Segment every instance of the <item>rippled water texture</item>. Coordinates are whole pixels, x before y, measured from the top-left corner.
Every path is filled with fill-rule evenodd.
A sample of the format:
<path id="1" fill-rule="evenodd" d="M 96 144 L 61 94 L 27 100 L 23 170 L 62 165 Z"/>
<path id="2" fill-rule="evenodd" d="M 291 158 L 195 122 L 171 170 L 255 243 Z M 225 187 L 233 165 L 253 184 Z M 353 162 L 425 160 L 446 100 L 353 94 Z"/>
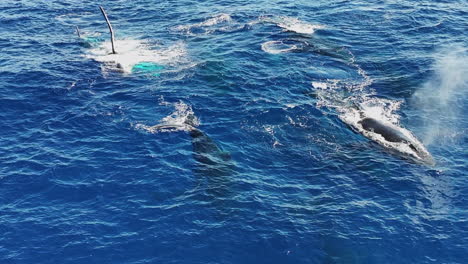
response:
<path id="1" fill-rule="evenodd" d="M 101 1 L 115 29 L 117 54 L 110 54 L 109 32 L 95 1 L 25 1 L 1 0 L 0 13 L 0 263 L 396 263 L 467 263 L 468 233 L 467 127 L 468 67 L 468 5 L 466 1 L 361 1 L 198 1 Z M 365 130 L 360 119 L 371 117 L 393 128 L 414 144 L 387 141 L 380 134 Z M 414 149 L 430 155 L 424 158 L 415 155 Z"/>

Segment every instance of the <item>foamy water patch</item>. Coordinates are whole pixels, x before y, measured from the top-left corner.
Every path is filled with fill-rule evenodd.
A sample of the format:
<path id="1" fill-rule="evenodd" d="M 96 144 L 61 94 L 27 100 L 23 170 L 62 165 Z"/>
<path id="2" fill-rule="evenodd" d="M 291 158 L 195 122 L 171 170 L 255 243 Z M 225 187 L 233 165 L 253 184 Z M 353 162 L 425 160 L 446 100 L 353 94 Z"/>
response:
<path id="1" fill-rule="evenodd" d="M 295 18 L 283 17 L 279 20 L 282 21 L 278 23 L 278 26 L 288 31 L 291 31 L 302 34 L 313 34 L 316 30 L 325 28 L 321 25 L 315 25 L 303 22 Z"/>
<path id="2" fill-rule="evenodd" d="M 309 44 L 306 42 L 300 40 L 290 39 L 284 39 L 282 40 L 272 41 L 268 41 L 261 44 L 261 49 L 265 52 L 273 54 L 287 53 L 292 52 L 299 52 L 304 50 Z"/>
<path id="3" fill-rule="evenodd" d="M 241 26 L 237 22 L 233 20 L 229 14 L 222 13 L 206 19 L 204 21 L 197 23 L 184 25 L 180 25 L 172 28 L 174 30 L 189 35 L 199 35 L 210 34 L 216 31 L 222 31 L 227 32 L 235 30 Z"/>
<path id="4" fill-rule="evenodd" d="M 74 26 L 85 25 L 95 17 L 97 16 L 96 13 L 88 12 L 80 12 L 78 13 L 69 13 L 56 16 L 55 19 L 61 23 L 61 24 L 69 26 Z"/>
<path id="5" fill-rule="evenodd" d="M 283 41 L 269 41 L 261 44 L 261 49 L 265 52 L 272 54 L 277 54 L 290 52 L 298 49 L 298 45 L 284 43 Z"/>
<path id="6" fill-rule="evenodd" d="M 157 69 L 161 69 L 161 66 L 172 65 L 182 61 L 185 57 L 187 52 L 184 43 L 177 43 L 168 47 L 159 47 L 155 49 L 146 42 L 141 40 L 135 40 L 127 39 L 125 40 L 116 40 L 115 44 L 116 54 L 112 54 L 111 44 L 110 41 L 103 42 L 89 50 L 88 54 L 85 55 L 86 57 L 102 63 L 108 68 L 119 69 L 125 73 L 131 73 L 135 70 L 142 70 L 139 68 L 147 68 L 152 65 Z"/>
<path id="7" fill-rule="evenodd" d="M 315 81 L 311 83 L 314 89 L 314 93 L 317 98 L 317 107 L 321 108 L 322 107 L 332 108 L 337 110 L 344 109 L 352 105 L 358 96 L 362 96 L 363 94 L 360 86 L 356 84 L 352 83 L 347 83 L 342 80 L 336 79 L 330 79 L 322 81 Z"/>
<path id="8" fill-rule="evenodd" d="M 100 46 L 103 40 L 101 34 L 102 33 L 92 32 L 87 32 L 81 30 L 81 29 L 77 29 L 79 30 L 79 36 L 81 41 L 81 45 L 87 48 L 96 48 Z"/>
<path id="9" fill-rule="evenodd" d="M 326 82 L 312 82 L 312 86 L 315 88 L 322 89 L 327 89 L 327 87 L 328 87 Z"/>
<path id="10" fill-rule="evenodd" d="M 295 32 L 301 34 L 313 34 L 317 30 L 326 28 L 323 25 L 307 23 L 296 18 L 283 16 L 275 17 L 265 16 L 259 17 L 258 23 L 273 23 L 287 31 Z M 256 22 L 250 24 L 256 24 Z"/>
<path id="11" fill-rule="evenodd" d="M 232 17 L 228 14 L 220 14 L 203 22 L 198 25 L 203 26 L 211 26 L 224 22 L 230 22 L 232 21 Z"/>
<path id="12" fill-rule="evenodd" d="M 158 124 L 150 126 L 143 124 L 136 124 L 134 129 L 139 129 L 144 130 L 150 133 L 168 132 L 183 131 L 189 131 L 196 127 L 200 125 L 199 119 L 195 116 L 191 106 L 188 105 L 181 101 L 173 104 L 165 102 L 160 103 L 166 105 L 171 105 L 176 109 L 172 113 L 165 117 L 160 120 Z"/>

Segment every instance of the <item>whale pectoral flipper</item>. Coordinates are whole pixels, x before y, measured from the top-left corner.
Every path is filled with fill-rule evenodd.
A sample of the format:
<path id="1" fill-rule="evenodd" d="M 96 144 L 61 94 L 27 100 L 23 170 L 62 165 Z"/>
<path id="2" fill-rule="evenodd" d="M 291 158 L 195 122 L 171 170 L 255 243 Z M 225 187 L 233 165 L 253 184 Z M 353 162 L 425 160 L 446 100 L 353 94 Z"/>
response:
<path id="1" fill-rule="evenodd" d="M 112 26 L 106 13 L 103 7 L 101 6 L 99 6 L 100 9 L 105 19 L 109 29 L 111 37 L 111 42 L 112 54 L 116 54 L 115 48 L 114 45 L 114 32 Z"/>
<path id="2" fill-rule="evenodd" d="M 78 26 L 75 26 L 76 32 L 79 38 L 81 38 L 81 36 L 80 31 Z"/>

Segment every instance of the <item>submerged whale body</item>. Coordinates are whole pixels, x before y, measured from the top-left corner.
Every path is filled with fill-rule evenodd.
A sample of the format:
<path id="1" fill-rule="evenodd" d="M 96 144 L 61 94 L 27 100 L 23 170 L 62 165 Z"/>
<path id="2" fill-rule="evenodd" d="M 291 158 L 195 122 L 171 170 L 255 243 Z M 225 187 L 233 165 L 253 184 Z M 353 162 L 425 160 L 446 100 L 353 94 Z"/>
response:
<path id="1" fill-rule="evenodd" d="M 221 163 L 229 162 L 231 158 L 229 153 L 225 152 L 209 137 L 199 129 L 193 128 L 195 129 L 191 129 L 189 133 L 192 138 L 192 143 L 194 154 L 194 159 L 203 164 L 208 165 L 215 166 Z"/>
<path id="2" fill-rule="evenodd" d="M 191 139 L 193 152 L 192 153 L 193 157 L 196 162 L 196 166 L 193 170 L 199 182 L 196 186 L 204 186 L 200 198 L 207 201 L 219 203 L 218 199 L 230 194 L 231 176 L 236 172 L 236 167 L 229 152 L 224 151 L 215 141 L 204 132 L 197 128 L 197 119 L 191 114 L 186 117 L 183 123 L 162 123 L 148 128 L 148 130 L 153 132 L 160 131 L 185 131 L 190 135 Z"/>
<path id="3" fill-rule="evenodd" d="M 192 113 L 186 117 L 183 123 L 174 124 L 170 123 L 163 123 L 147 128 L 151 131 L 166 131 L 175 130 L 188 132 L 192 139 L 193 156 L 198 164 L 197 173 L 210 176 L 231 175 L 234 168 L 229 152 L 223 150 L 204 132 L 196 127 L 196 118 Z"/>

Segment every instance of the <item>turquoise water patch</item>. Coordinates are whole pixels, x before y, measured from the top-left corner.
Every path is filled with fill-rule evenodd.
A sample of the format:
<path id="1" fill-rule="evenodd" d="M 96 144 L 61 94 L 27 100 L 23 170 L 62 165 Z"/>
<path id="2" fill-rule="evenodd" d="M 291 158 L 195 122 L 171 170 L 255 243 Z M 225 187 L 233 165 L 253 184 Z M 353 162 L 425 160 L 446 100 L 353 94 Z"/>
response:
<path id="1" fill-rule="evenodd" d="M 84 37 L 82 37 L 81 41 L 83 46 L 90 48 L 98 45 L 102 40 L 102 39 L 98 37 L 86 36 Z"/>
<path id="2" fill-rule="evenodd" d="M 133 72 L 138 73 L 152 73 L 153 76 L 159 76 L 162 69 L 163 71 L 164 67 L 164 66 L 151 62 L 142 62 L 137 64 L 132 68 L 132 70 Z"/>
<path id="3" fill-rule="evenodd" d="M 85 37 L 82 39 L 86 42 L 91 43 L 96 43 L 100 42 L 100 39 L 96 37 Z"/>

